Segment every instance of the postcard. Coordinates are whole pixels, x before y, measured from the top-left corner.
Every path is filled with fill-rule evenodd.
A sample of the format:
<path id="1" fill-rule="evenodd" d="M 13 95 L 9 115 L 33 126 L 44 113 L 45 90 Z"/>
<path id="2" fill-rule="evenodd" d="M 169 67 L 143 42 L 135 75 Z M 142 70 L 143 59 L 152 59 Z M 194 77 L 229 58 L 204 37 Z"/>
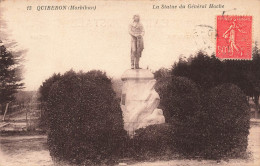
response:
<path id="1" fill-rule="evenodd" d="M 260 117 L 259 113 L 260 75 L 260 0 L 140 0 L 53 0 L 0 0 L 0 144 L 0 166 L 40 166 L 63 165 L 121 165 L 152 166 L 177 165 L 182 166 L 205 165 L 232 165 L 255 166 L 260 164 Z"/>

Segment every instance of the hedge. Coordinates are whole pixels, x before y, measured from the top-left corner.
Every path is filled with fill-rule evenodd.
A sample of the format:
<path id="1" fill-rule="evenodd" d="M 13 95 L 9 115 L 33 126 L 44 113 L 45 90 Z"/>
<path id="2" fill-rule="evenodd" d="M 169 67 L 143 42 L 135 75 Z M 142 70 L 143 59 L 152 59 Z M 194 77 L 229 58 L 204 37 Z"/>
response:
<path id="1" fill-rule="evenodd" d="M 174 77 L 170 78 L 163 79 L 163 84 L 156 87 L 160 95 L 161 101 L 161 106 L 164 112 L 165 117 L 167 122 L 173 126 L 173 132 L 172 136 L 174 149 L 181 154 L 195 154 L 199 149 L 201 142 L 201 136 L 199 132 L 200 128 L 199 123 L 200 123 L 201 111 L 202 107 L 200 97 L 200 93 L 195 83 L 188 79 L 184 77 Z"/>
<path id="2" fill-rule="evenodd" d="M 231 84 L 224 84 L 216 87 L 211 90 L 204 98 L 205 104 L 204 110 L 207 116 L 204 120 L 206 133 L 208 134 L 208 138 L 205 142 L 206 147 L 205 152 L 206 156 L 210 158 L 235 157 L 240 157 L 244 155 L 247 149 L 250 124 L 250 115 L 249 106 L 245 95 L 240 88 L 235 85 Z"/>
<path id="3" fill-rule="evenodd" d="M 246 153 L 250 123 L 250 117 L 248 103 L 244 94 L 236 85 L 230 84 L 226 84 L 220 85 L 208 91 L 199 91 L 195 83 L 186 78 L 173 76 L 174 77 L 161 80 L 164 83 L 156 86 L 161 98 L 161 108 L 163 109 L 166 120 L 173 127 L 172 132 L 172 145 L 178 153 L 187 157 L 197 157 L 199 156 L 203 158 L 214 159 L 219 159 L 225 157 L 241 157 Z"/>
<path id="4" fill-rule="evenodd" d="M 167 124 L 157 124 L 155 125 L 151 125 L 145 128 L 143 128 L 136 130 L 136 133 L 134 137 L 131 141 L 130 144 L 130 149 L 128 150 L 132 151 L 131 156 L 137 159 L 148 159 L 155 158 L 159 159 L 163 157 L 166 157 L 172 154 L 173 150 L 173 147 L 171 146 L 173 142 L 172 137 L 172 133 L 173 129 L 171 125 Z"/>
<path id="5" fill-rule="evenodd" d="M 122 116 L 119 104 L 115 99 L 115 93 L 112 88 L 111 80 L 107 77 L 105 73 L 98 71 L 93 71 L 86 73 L 77 73 L 70 71 L 61 76 L 60 80 L 53 84 L 50 91 L 47 106 L 47 118 L 49 126 L 48 135 L 48 143 L 51 157 L 57 162 L 64 161 L 73 164 L 85 164 L 89 165 L 94 164 L 99 164 L 105 162 L 108 164 L 119 157 L 121 153 L 121 146 L 126 136 L 126 133 L 123 128 L 123 123 Z"/>

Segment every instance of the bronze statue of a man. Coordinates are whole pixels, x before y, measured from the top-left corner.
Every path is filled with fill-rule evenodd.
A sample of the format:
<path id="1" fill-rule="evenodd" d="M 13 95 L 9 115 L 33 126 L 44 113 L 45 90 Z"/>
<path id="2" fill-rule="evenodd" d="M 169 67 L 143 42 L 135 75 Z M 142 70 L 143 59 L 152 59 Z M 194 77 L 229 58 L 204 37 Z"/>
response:
<path id="1" fill-rule="evenodd" d="M 144 34 L 144 30 L 143 26 L 140 22 L 140 16 L 138 15 L 134 15 L 133 18 L 133 24 L 132 22 L 129 26 L 129 34 L 130 34 L 132 39 L 131 40 L 131 68 L 134 69 L 139 69 L 139 62 L 142 52 L 144 48 L 143 39 Z"/>

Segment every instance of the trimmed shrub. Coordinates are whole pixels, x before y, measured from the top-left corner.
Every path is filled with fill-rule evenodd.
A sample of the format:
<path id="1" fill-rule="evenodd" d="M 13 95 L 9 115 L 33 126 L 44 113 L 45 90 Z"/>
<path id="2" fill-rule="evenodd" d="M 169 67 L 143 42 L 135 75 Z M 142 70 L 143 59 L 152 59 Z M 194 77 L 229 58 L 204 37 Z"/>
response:
<path id="1" fill-rule="evenodd" d="M 172 140 L 172 126 L 168 124 L 155 124 L 157 125 L 152 125 L 145 128 L 143 128 L 136 130 L 136 133 L 134 137 L 131 141 L 132 146 L 132 157 L 134 157 L 138 159 L 144 159 L 157 158 L 164 157 L 171 154 L 172 146 L 171 148 Z"/>
<path id="2" fill-rule="evenodd" d="M 250 123 L 250 115 L 248 103 L 244 94 L 237 85 L 229 84 L 223 84 L 212 89 L 209 94 L 205 96 L 204 100 L 205 102 L 205 106 L 204 110 L 207 115 L 207 118 L 204 118 L 205 124 L 205 133 L 208 139 L 204 142 L 206 147 L 204 152 L 207 157 L 212 158 L 216 158 L 236 156 L 237 157 L 245 154 L 247 148 L 248 142 L 247 138 L 249 133 Z"/>
<path id="3" fill-rule="evenodd" d="M 168 94 L 167 88 L 171 83 L 172 80 L 171 77 L 161 77 L 156 80 L 155 89 L 158 94 L 159 94 L 161 101 L 160 99 L 160 103 L 158 107 L 158 108 L 163 110 L 163 112 L 165 119 L 165 120 L 167 124 L 170 118 L 171 120 L 171 117 L 170 112 L 168 112 L 163 108 L 164 102 L 167 97 L 167 92 Z"/>
<path id="4" fill-rule="evenodd" d="M 61 75 L 59 74 L 54 73 L 54 74 L 43 82 L 39 89 L 39 96 L 38 100 L 43 103 L 47 102 L 48 100 L 49 93 L 53 84 L 58 81 L 59 81 L 59 80 L 61 77 Z"/>
<path id="5" fill-rule="evenodd" d="M 173 136 L 172 134 L 173 141 L 173 145 L 177 151 L 181 154 L 192 154 L 196 155 L 202 146 L 202 137 L 203 133 L 201 133 L 201 123 L 200 119 L 203 114 L 200 98 L 200 94 L 198 89 L 195 83 L 184 77 L 175 77 L 165 80 L 163 86 L 158 86 L 157 89 L 161 99 L 161 106 L 164 112 L 165 117 L 167 122 L 173 126 Z"/>
<path id="6" fill-rule="evenodd" d="M 40 118 L 39 127 L 45 132 L 48 127 L 48 122 L 45 120 L 48 118 L 45 111 L 46 111 L 46 104 L 48 100 L 49 96 L 49 93 L 53 84 L 58 81 L 61 77 L 61 75 L 59 74 L 53 74 L 53 75 L 44 81 L 40 87 L 38 91 L 39 94 L 38 98 L 38 102 L 39 100 L 41 104 L 40 105 L 41 114 Z"/>
<path id="7" fill-rule="evenodd" d="M 218 86 L 207 92 L 200 93 L 194 83 L 186 78 L 182 77 L 174 77 L 171 79 L 164 80 L 164 85 L 156 86 L 161 98 L 161 106 L 166 116 L 166 121 L 173 126 L 172 134 L 173 146 L 178 153 L 188 157 L 193 157 L 198 156 L 211 159 L 219 159 L 225 157 L 243 157 L 246 151 L 248 142 L 247 137 L 249 133 L 250 121 L 250 113 L 246 97 L 240 89 L 236 85 L 230 84 L 225 84 Z"/>
<path id="8" fill-rule="evenodd" d="M 186 118 L 190 117 L 196 110 L 200 110 L 201 106 L 200 105 L 200 95 L 197 87 L 195 83 L 188 79 L 184 77 L 174 77 L 172 78 L 163 78 L 163 80 L 159 80 L 156 86 L 156 90 L 157 90 L 160 96 L 161 102 L 160 100 L 161 107 L 166 115 L 166 122 L 169 122 L 173 120 L 177 121 L 186 121 L 185 117 Z"/>
<path id="9" fill-rule="evenodd" d="M 120 150 L 121 145 L 124 141 L 126 134 L 123 128 L 123 123 L 122 116 L 119 104 L 115 99 L 115 93 L 112 88 L 111 80 L 107 77 L 105 73 L 98 71 L 93 71 L 86 73 L 76 73 L 71 71 L 64 74 L 58 81 L 54 83 L 50 90 L 47 105 L 47 111 L 46 111 L 49 129 L 48 134 L 48 142 L 50 154 L 55 161 L 66 161 L 72 164 L 99 164 L 116 158 L 121 154 Z"/>

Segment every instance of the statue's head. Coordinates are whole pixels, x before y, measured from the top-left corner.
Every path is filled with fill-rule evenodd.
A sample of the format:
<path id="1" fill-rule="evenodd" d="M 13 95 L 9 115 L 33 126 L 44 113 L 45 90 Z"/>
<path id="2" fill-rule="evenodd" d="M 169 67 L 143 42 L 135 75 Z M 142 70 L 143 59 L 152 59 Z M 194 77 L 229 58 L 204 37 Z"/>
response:
<path id="1" fill-rule="evenodd" d="M 140 16 L 138 15 L 134 15 L 133 18 L 134 22 L 139 22 L 140 20 Z"/>

